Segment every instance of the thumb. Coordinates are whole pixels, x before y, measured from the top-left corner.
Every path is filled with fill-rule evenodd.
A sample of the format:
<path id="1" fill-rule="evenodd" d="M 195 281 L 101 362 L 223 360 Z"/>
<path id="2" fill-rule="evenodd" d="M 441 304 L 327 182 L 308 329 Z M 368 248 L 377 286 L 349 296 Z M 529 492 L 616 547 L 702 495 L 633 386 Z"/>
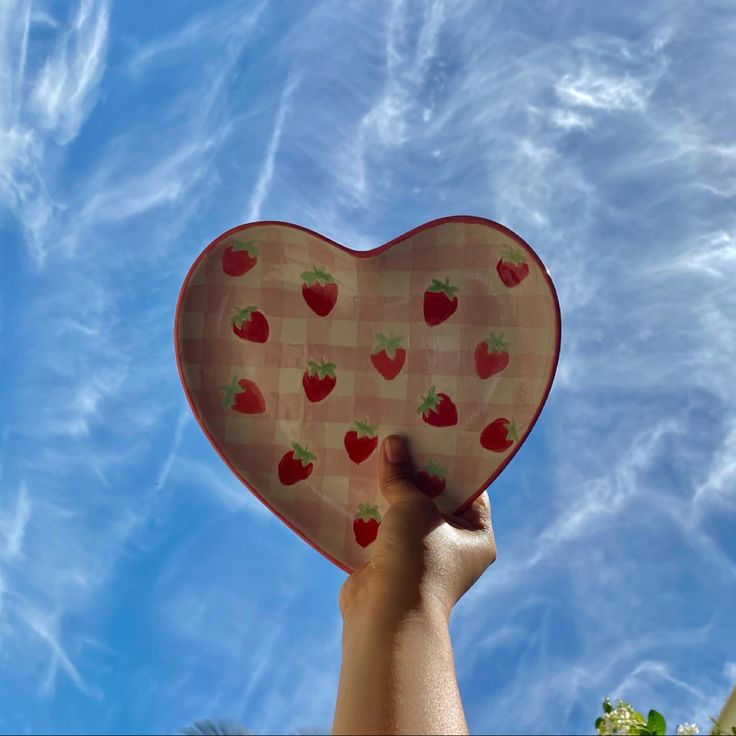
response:
<path id="1" fill-rule="evenodd" d="M 422 495 L 414 485 L 412 462 L 407 448 L 403 438 L 397 435 L 390 435 L 382 443 L 379 461 L 379 483 L 382 494 L 390 504 L 405 500 L 413 499 Z"/>

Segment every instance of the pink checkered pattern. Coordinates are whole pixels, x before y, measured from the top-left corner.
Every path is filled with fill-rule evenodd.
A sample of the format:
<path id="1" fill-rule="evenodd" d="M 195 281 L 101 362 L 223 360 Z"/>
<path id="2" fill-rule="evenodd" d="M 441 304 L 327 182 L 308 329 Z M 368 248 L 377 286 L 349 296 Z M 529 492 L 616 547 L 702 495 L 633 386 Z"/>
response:
<path id="1" fill-rule="evenodd" d="M 378 451 L 358 466 L 347 455 L 343 441 L 354 420 L 366 420 L 378 428 L 379 441 L 392 432 L 407 436 L 418 470 L 430 460 L 447 470 L 447 487 L 436 500 L 441 512 L 452 513 L 480 492 L 516 451 L 534 422 L 549 390 L 559 351 L 559 314 L 551 281 L 531 249 L 504 229 L 482 218 L 445 218 L 368 257 L 357 257 L 307 230 L 280 223 L 246 225 L 212 242 L 185 280 L 177 314 L 176 337 L 179 366 L 191 407 L 210 440 L 238 477 L 291 527 L 342 568 L 352 572 L 369 558 L 371 549 L 358 546 L 352 528 L 358 503 L 372 503 L 383 513 L 386 506 L 376 483 Z M 301 273 L 315 266 L 326 268 L 339 287 L 336 305 L 326 318 L 316 315 L 303 300 Z M 395 380 L 386 380 L 376 371 L 370 359 L 375 333 L 403 335 L 406 362 Z M 458 310 L 437 327 L 425 324 L 423 311 L 424 292 L 434 279 L 446 280 L 458 287 Z M 474 349 L 492 331 L 510 342 L 508 367 L 484 381 L 475 372 Z M 252 379 L 265 397 L 266 412 L 245 415 L 223 405 L 223 387 L 234 377 Z M 437 428 L 426 424 L 416 410 L 431 385 L 453 398 L 459 417 L 457 426 Z M 326 399 L 314 404 L 306 398 L 301 381 L 309 360 L 335 362 L 337 385 Z M 268 320 L 271 335 L 263 344 L 243 340 L 232 333 L 233 308 L 256 305 Z M 276 471 L 280 460 L 296 442 L 317 456 L 310 477 L 293 485 L 283 486 Z M 480 432 L 499 417 L 514 419 L 521 440 L 502 454 L 481 447 Z M 235 241 L 253 241 L 258 251 L 256 267 L 237 278 L 222 271 L 222 252 Z M 495 268 L 506 246 L 523 251 L 531 272 L 518 286 L 508 288 Z"/>

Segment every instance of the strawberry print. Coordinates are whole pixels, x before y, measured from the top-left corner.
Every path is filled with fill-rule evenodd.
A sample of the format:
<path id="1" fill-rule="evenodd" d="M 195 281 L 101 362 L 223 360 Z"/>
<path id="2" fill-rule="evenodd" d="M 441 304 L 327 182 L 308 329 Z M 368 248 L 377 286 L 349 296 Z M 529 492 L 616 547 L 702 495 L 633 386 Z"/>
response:
<path id="1" fill-rule="evenodd" d="M 495 420 L 486 426 L 483 430 L 480 436 L 480 443 L 483 448 L 495 452 L 503 452 L 509 448 L 514 442 L 518 442 L 518 432 L 513 419 L 510 420 L 502 417 Z"/>
<path id="2" fill-rule="evenodd" d="M 435 386 L 431 386 L 425 396 L 422 396 L 422 402 L 416 412 L 422 414 L 422 418 L 424 422 L 432 426 L 439 427 L 446 427 L 456 425 L 458 420 L 457 410 L 455 405 L 451 398 L 445 393 L 435 393 Z"/>
<path id="3" fill-rule="evenodd" d="M 431 285 L 424 291 L 424 303 L 423 305 L 425 321 L 428 326 L 435 326 L 447 320 L 456 310 L 458 306 L 458 300 L 456 294 L 458 287 L 450 285 L 448 276 L 444 283 L 437 279 L 433 279 Z"/>
<path id="4" fill-rule="evenodd" d="M 486 379 L 504 370 L 508 364 L 509 360 L 509 355 L 508 351 L 509 343 L 503 339 L 503 335 L 497 336 L 491 332 L 489 337 L 479 342 L 475 350 L 475 362 L 476 372 L 479 378 Z"/>
<path id="5" fill-rule="evenodd" d="M 252 244 L 256 241 L 252 240 L 247 242 L 234 241 L 223 251 L 222 260 L 222 266 L 223 270 L 227 275 L 235 277 L 241 276 L 249 271 L 256 265 L 257 261 L 258 252 Z"/>
<path id="6" fill-rule="evenodd" d="M 314 361 L 309 361 L 307 370 L 303 373 L 302 384 L 307 398 L 312 402 L 319 402 L 328 396 L 334 388 L 336 384 L 336 378 L 335 374 L 336 364 L 322 360 L 318 363 Z"/>
<path id="7" fill-rule="evenodd" d="M 419 489 L 421 491 L 431 498 L 438 496 L 446 488 L 446 470 L 430 460 L 426 466 L 415 475 L 415 483 Z"/>
<path id="8" fill-rule="evenodd" d="M 281 483 L 286 486 L 294 484 L 307 478 L 312 473 L 313 467 L 313 463 L 317 460 L 317 456 L 309 451 L 307 446 L 303 448 L 295 441 L 292 445 L 293 450 L 283 455 L 278 465 L 278 473 Z"/>
<path id="9" fill-rule="evenodd" d="M 360 421 L 356 420 L 353 424 L 355 428 L 350 430 L 345 434 L 344 441 L 345 448 L 349 457 L 354 463 L 359 464 L 366 460 L 375 450 L 377 446 L 378 440 L 376 428 L 368 423 L 367 420 Z"/>
<path id="10" fill-rule="evenodd" d="M 255 306 L 250 306 L 243 308 L 235 307 L 235 311 L 232 318 L 232 329 L 235 335 L 242 339 L 259 343 L 263 343 L 267 341 L 269 334 L 269 324 L 264 314 Z"/>
<path id="11" fill-rule="evenodd" d="M 496 269 L 499 276 L 504 285 L 509 288 L 515 287 L 529 275 L 529 266 L 523 253 L 521 250 L 506 246 L 502 252 L 502 255 L 497 264 Z"/>
<path id="12" fill-rule="evenodd" d="M 381 517 L 377 507 L 367 504 L 360 504 L 355 514 L 353 524 L 353 528 L 356 541 L 361 547 L 365 548 L 375 541 L 381 521 Z"/>
<path id="13" fill-rule="evenodd" d="M 400 346 L 403 339 L 402 337 L 393 335 L 387 337 L 379 333 L 375 333 L 375 343 L 371 355 L 371 362 L 379 373 L 387 380 L 393 380 L 400 372 L 404 364 L 406 356 L 406 350 Z"/>
<path id="14" fill-rule="evenodd" d="M 332 310 L 337 300 L 338 288 L 334 278 L 323 268 L 313 267 L 312 271 L 305 271 L 300 275 L 303 281 L 302 290 L 303 297 L 308 306 L 318 315 L 323 317 L 328 315 Z"/>
<path id="15" fill-rule="evenodd" d="M 262 393 L 256 384 L 250 379 L 239 379 L 234 375 L 229 386 L 221 386 L 220 389 L 224 392 L 223 401 L 224 408 L 231 408 L 235 411 L 247 414 L 256 414 L 265 412 L 265 401 Z"/>

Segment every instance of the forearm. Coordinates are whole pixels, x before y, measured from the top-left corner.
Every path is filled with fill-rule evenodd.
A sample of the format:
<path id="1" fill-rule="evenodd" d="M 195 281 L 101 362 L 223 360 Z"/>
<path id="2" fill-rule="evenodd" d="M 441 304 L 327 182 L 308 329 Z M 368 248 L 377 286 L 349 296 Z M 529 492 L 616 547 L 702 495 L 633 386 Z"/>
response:
<path id="1" fill-rule="evenodd" d="M 456 680 L 449 630 L 448 613 L 432 600 L 409 606 L 396 603 L 393 596 L 375 594 L 357 604 L 345 617 L 343 632 L 343 658 L 333 732 L 339 734 L 468 734 L 467 727 Z"/>

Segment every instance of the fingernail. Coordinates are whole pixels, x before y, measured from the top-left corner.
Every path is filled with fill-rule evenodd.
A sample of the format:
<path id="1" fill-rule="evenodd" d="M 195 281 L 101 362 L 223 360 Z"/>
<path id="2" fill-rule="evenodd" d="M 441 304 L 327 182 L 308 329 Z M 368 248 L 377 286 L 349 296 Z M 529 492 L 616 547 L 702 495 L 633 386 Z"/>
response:
<path id="1" fill-rule="evenodd" d="M 389 462 L 393 464 L 399 464 L 404 462 L 405 458 L 405 450 L 403 440 L 398 436 L 391 436 L 387 439 L 386 446 L 386 456 Z"/>

